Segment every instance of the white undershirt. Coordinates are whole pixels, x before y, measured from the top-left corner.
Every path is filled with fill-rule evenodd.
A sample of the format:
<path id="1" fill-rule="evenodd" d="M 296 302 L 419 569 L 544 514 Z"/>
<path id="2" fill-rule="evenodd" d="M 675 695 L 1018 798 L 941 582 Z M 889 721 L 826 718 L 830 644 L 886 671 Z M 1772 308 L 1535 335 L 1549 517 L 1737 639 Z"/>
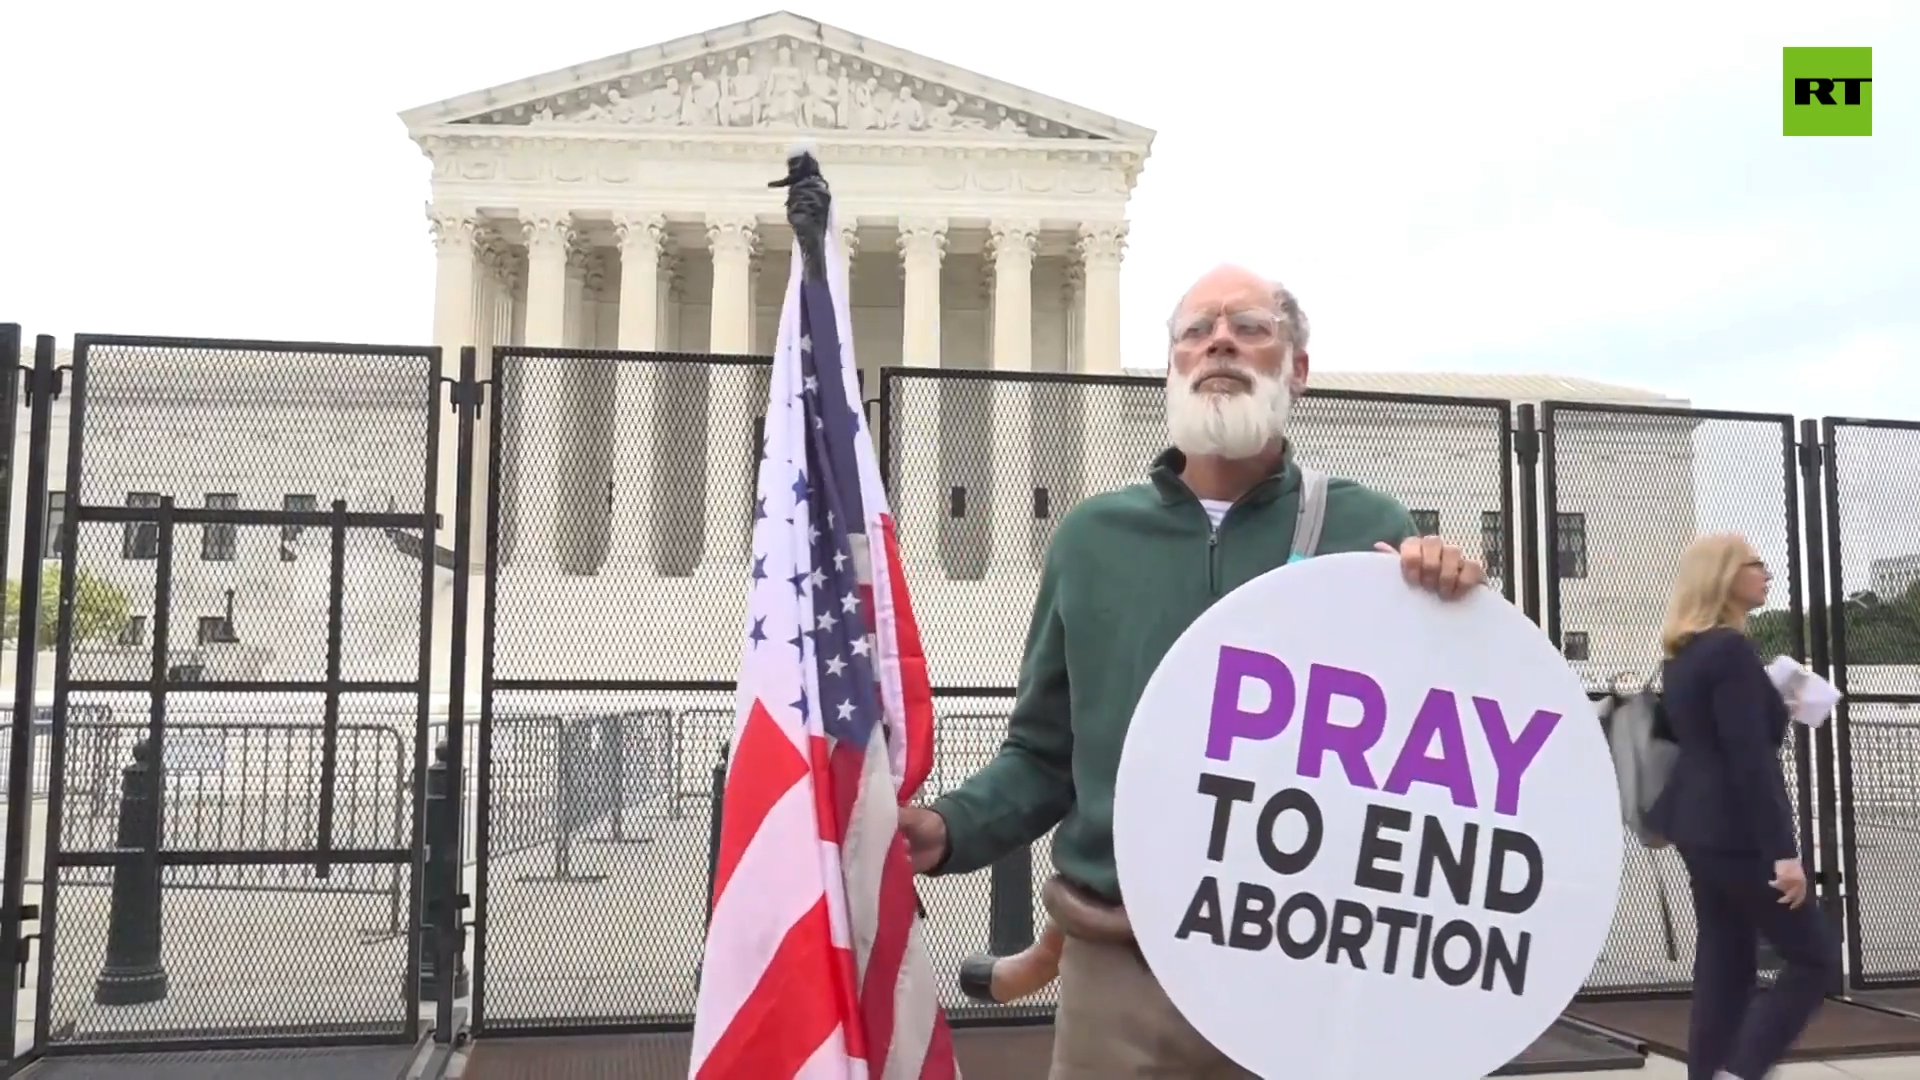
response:
<path id="1" fill-rule="evenodd" d="M 1213 527 L 1217 531 L 1225 514 L 1232 505 L 1231 501 L 1200 499 L 1201 504 L 1209 518 Z"/>

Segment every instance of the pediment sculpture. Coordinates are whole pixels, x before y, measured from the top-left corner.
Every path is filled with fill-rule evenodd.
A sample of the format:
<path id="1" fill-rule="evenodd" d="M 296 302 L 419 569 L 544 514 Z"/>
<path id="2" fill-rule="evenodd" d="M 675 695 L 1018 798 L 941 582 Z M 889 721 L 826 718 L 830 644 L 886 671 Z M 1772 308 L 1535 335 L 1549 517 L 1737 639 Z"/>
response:
<path id="1" fill-rule="evenodd" d="M 603 125 L 737 129 L 741 128 L 990 134 L 1051 138 L 1093 138 L 1091 134 L 838 52 L 787 40 L 731 49 L 472 119 L 473 123 Z"/>

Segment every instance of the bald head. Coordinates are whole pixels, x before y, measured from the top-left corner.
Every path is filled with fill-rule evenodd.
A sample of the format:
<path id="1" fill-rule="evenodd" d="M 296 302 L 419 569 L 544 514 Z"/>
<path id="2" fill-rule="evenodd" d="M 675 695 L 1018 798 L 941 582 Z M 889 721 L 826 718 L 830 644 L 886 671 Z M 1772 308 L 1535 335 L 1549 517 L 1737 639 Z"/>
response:
<path id="1" fill-rule="evenodd" d="M 1243 267 L 1224 265 L 1207 272 L 1184 293 L 1169 322 L 1167 422 L 1175 445 L 1190 455 L 1240 460 L 1268 453 L 1283 440 L 1291 403 L 1305 389 L 1307 324 L 1296 300 L 1285 288 Z"/>
<path id="2" fill-rule="evenodd" d="M 1206 310 L 1209 303 L 1213 310 L 1238 306 L 1254 306 L 1270 312 L 1279 323 L 1282 336 L 1296 350 L 1305 350 L 1308 344 L 1309 325 L 1297 300 L 1283 285 L 1251 270 L 1234 264 L 1221 264 L 1201 276 L 1180 298 L 1169 321 L 1170 339 L 1177 342 L 1181 326 L 1190 313 Z"/>

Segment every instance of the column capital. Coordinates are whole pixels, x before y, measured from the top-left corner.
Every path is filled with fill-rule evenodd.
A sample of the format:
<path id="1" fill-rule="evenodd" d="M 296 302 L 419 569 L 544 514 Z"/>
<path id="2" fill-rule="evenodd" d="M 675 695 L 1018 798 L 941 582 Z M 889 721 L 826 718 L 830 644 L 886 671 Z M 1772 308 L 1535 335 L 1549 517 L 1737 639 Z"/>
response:
<path id="1" fill-rule="evenodd" d="M 548 253 L 565 251 L 573 242 L 576 235 L 570 213 L 563 211 L 528 211 L 520 215 L 522 237 L 530 253 Z"/>
<path id="2" fill-rule="evenodd" d="M 856 222 L 841 222 L 838 227 L 838 235 L 841 245 L 849 259 L 857 255 L 860 241 L 858 226 Z"/>
<path id="3" fill-rule="evenodd" d="M 1081 224 L 1076 246 L 1082 261 L 1088 264 L 1120 262 L 1123 256 L 1129 231 L 1129 223 L 1124 222 L 1086 222 Z"/>
<path id="4" fill-rule="evenodd" d="M 1085 267 L 1079 262 L 1069 260 L 1063 264 L 1062 285 L 1064 296 L 1071 297 L 1076 296 L 1086 283 L 1086 276 Z"/>
<path id="5" fill-rule="evenodd" d="M 1038 249 L 1039 223 L 1019 220 L 995 220 L 989 224 L 988 248 L 992 261 L 997 262 L 1004 260 L 1030 260 Z"/>
<path id="6" fill-rule="evenodd" d="M 665 245 L 667 238 L 667 223 L 665 215 L 660 213 L 616 213 L 613 219 L 615 232 L 623 261 L 652 255 L 657 258 Z"/>
<path id="7" fill-rule="evenodd" d="M 428 204 L 426 210 L 432 239 L 437 251 L 450 254 L 473 250 L 482 225 L 479 215 L 469 208 L 451 207 Z"/>
<path id="8" fill-rule="evenodd" d="M 707 233 L 709 244 L 715 257 L 749 258 L 756 252 L 759 240 L 757 219 L 751 216 L 708 216 L 707 221 Z"/>
<path id="9" fill-rule="evenodd" d="M 936 258 L 942 257 L 947 250 L 948 242 L 947 234 L 948 224 L 945 219 L 929 217 L 901 218 L 898 223 L 899 249 L 903 257 L 919 253 L 929 253 Z"/>

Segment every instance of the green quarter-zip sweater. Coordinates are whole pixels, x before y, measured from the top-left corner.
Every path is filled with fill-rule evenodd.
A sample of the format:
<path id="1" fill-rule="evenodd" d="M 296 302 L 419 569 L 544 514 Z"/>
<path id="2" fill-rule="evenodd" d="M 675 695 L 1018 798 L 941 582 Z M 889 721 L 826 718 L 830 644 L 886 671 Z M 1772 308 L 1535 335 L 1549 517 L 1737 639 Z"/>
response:
<path id="1" fill-rule="evenodd" d="M 1051 846 L 1056 871 L 1109 901 L 1120 901 L 1111 830 L 1114 787 L 1122 746 L 1138 697 L 1167 650 L 1197 617 L 1230 590 L 1290 560 L 1301 478 L 1292 456 L 1230 507 L 1216 532 L 1204 507 L 1180 477 L 1185 457 L 1171 449 L 1155 460 L 1149 482 L 1087 498 L 1062 517 L 1046 555 L 1006 738 L 992 762 L 932 805 L 945 821 L 950 848 L 939 875 L 977 871 L 1059 825 Z M 1417 532 L 1407 509 L 1392 497 L 1347 480 L 1330 480 L 1319 553 L 1366 551 L 1381 541 L 1397 545 Z"/>

